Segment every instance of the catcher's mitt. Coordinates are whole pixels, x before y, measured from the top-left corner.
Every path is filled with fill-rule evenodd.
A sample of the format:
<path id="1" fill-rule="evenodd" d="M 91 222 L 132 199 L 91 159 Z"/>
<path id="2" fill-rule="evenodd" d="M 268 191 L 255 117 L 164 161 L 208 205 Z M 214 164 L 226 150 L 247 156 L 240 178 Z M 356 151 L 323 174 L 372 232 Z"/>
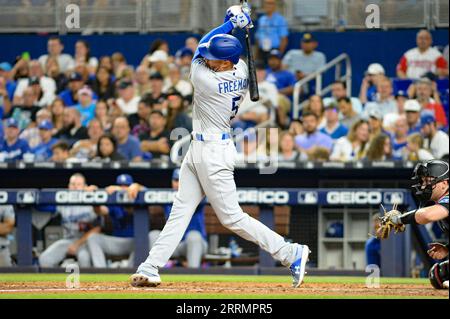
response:
<path id="1" fill-rule="evenodd" d="M 384 216 L 380 217 L 379 225 L 376 230 L 376 237 L 379 239 L 386 239 L 389 237 L 390 233 L 393 229 L 395 233 L 404 232 L 406 228 L 406 226 L 400 223 L 398 217 L 403 214 L 395 208 L 397 208 L 396 204 L 391 211 L 387 212 L 386 211 L 382 204 L 381 206 L 384 211 Z"/>

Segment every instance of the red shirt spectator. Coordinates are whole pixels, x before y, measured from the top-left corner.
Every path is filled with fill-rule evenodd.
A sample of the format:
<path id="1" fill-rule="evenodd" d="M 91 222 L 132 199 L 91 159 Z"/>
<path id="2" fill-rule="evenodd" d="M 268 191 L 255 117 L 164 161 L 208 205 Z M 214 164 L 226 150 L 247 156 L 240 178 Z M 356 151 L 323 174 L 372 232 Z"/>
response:
<path id="1" fill-rule="evenodd" d="M 430 80 L 426 79 L 420 79 L 415 85 L 415 92 L 416 98 L 422 107 L 422 112 L 429 109 L 434 116 L 436 120 L 438 127 L 447 127 L 447 120 L 445 111 L 441 103 L 436 99 L 439 97 L 433 98 L 433 84 Z"/>

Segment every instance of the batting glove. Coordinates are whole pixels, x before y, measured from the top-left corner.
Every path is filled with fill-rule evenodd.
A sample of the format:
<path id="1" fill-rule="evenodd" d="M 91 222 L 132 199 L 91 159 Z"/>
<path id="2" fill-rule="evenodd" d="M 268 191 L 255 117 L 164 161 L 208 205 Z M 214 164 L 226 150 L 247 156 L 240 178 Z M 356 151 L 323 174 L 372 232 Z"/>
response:
<path id="1" fill-rule="evenodd" d="M 230 20 L 230 18 L 234 17 L 239 14 L 243 12 L 242 9 L 243 8 L 239 5 L 235 5 L 230 7 L 229 7 L 226 12 L 225 18 L 224 19 L 224 23 L 225 23 Z"/>
<path id="2" fill-rule="evenodd" d="M 245 13 L 239 13 L 239 14 L 233 17 L 230 17 L 230 21 L 231 21 L 235 29 L 237 27 L 243 29 L 248 26 L 251 25 L 252 21 L 249 15 Z"/>

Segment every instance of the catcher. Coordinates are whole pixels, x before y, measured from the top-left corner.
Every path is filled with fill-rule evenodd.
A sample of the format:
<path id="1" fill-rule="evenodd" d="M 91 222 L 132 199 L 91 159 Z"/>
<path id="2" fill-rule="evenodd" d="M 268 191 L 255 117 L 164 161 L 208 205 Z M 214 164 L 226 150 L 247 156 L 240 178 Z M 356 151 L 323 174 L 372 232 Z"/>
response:
<path id="1" fill-rule="evenodd" d="M 379 227 L 376 232 L 377 237 L 385 240 L 393 229 L 396 233 L 405 231 L 406 224 L 418 224 L 422 225 L 434 222 L 437 222 L 448 239 L 449 231 L 449 164 L 440 160 L 430 160 L 425 162 L 416 164 L 412 179 L 415 183 L 412 186 L 414 194 L 420 202 L 420 208 L 415 210 L 403 213 L 399 212 L 395 207 L 381 218 Z M 429 256 L 436 260 L 441 260 L 447 257 L 447 260 L 433 265 L 429 273 L 429 278 L 431 283 L 434 288 L 439 289 L 449 288 L 449 262 L 448 260 L 449 248 L 448 244 L 435 243 L 429 244 L 430 248 L 428 251 Z"/>

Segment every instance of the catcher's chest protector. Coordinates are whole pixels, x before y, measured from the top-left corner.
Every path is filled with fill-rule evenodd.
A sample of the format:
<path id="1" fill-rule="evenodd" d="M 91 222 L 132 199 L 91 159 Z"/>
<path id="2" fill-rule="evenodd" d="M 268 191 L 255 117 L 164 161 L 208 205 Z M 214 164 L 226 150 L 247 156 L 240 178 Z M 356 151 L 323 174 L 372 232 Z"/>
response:
<path id="1" fill-rule="evenodd" d="M 442 230 L 446 235 L 447 236 L 449 236 L 449 217 L 448 215 L 445 219 L 438 221 L 438 224 Z M 437 204 L 442 206 L 449 210 L 449 196 L 448 194 L 439 200 Z"/>

